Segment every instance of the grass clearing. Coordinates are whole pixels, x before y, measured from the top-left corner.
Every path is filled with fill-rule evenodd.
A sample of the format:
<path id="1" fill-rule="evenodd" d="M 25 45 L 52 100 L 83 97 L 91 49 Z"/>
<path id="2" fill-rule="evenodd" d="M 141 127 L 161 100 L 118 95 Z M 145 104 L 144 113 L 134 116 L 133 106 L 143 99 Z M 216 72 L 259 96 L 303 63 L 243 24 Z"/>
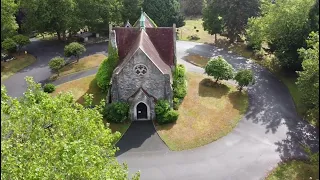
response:
<path id="1" fill-rule="evenodd" d="M 103 60 L 107 58 L 105 55 L 101 54 L 94 54 L 80 59 L 79 62 L 73 62 L 63 67 L 60 72 L 60 76 L 58 77 L 55 75 L 52 76 L 51 79 L 55 79 L 61 77 L 78 72 L 90 69 L 97 67 L 101 64 Z"/>
<path id="2" fill-rule="evenodd" d="M 3 81 L 7 79 L 19 71 L 32 64 L 37 60 L 35 57 L 29 54 L 18 54 L 14 55 L 15 59 L 10 61 L 6 62 L 1 61 L 1 81 Z"/>
<path id="3" fill-rule="evenodd" d="M 315 165 L 316 164 L 311 164 L 304 161 L 297 160 L 287 161 L 289 162 L 280 163 L 266 178 L 266 180 L 310 180 L 310 179 L 314 180 L 319 179 L 319 164 Z"/>
<path id="4" fill-rule="evenodd" d="M 84 103 L 84 99 L 83 97 L 86 93 L 95 95 L 94 96 L 93 103 L 95 105 L 99 104 L 102 99 L 106 97 L 107 94 L 102 92 L 99 87 L 98 87 L 96 82 L 95 75 L 91 75 L 83 78 L 68 82 L 57 86 L 55 91 L 51 94 L 54 96 L 58 94 L 60 92 L 66 92 L 70 91 L 73 95 L 75 100 L 79 103 L 82 104 Z M 112 132 L 119 131 L 123 136 L 123 133 L 127 130 L 130 125 L 130 121 L 122 124 L 118 124 L 110 122 L 104 119 L 104 123 L 109 123 L 109 126 L 112 131 Z"/>
<path id="5" fill-rule="evenodd" d="M 187 73 L 188 85 L 188 92 L 179 108 L 179 118 L 175 124 L 159 125 L 156 126 L 158 133 L 171 150 L 177 151 L 199 147 L 212 142 L 226 135 L 234 128 L 245 113 L 248 107 L 248 97 L 246 92 L 239 93 L 236 88 L 224 82 L 218 85 L 216 84 L 207 76 L 195 73 Z"/>
<path id="6" fill-rule="evenodd" d="M 204 68 L 209 60 L 210 60 L 209 58 L 198 55 L 188 55 L 190 56 L 186 56 L 185 59 L 187 62 L 191 62 L 190 63 L 200 67 Z"/>

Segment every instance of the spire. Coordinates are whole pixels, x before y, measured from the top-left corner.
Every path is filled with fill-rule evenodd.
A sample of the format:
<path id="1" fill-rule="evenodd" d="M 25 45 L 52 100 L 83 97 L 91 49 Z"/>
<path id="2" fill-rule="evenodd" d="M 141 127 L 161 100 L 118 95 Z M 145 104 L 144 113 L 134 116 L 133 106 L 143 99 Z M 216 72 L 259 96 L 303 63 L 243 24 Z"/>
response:
<path id="1" fill-rule="evenodd" d="M 145 18 L 143 10 L 143 8 L 141 8 L 141 14 L 139 22 L 140 20 L 140 29 L 145 29 Z"/>

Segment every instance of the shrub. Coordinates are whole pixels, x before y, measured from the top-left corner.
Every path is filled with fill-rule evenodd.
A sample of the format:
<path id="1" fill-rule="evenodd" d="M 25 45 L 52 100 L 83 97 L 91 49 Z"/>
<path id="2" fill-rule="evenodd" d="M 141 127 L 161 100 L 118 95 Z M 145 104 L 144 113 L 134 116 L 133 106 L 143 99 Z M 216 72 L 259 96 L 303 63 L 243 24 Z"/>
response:
<path id="1" fill-rule="evenodd" d="M 108 90 L 109 86 L 112 76 L 113 71 L 117 64 L 118 60 L 118 56 L 117 51 L 109 44 L 109 48 L 108 52 L 109 54 L 108 58 L 104 60 L 100 66 L 98 71 L 96 75 L 97 84 L 100 89 L 105 92 Z"/>
<path id="2" fill-rule="evenodd" d="M 52 59 L 51 59 L 49 63 L 49 66 L 52 71 L 56 72 L 59 77 L 59 75 L 60 71 L 63 66 L 65 65 L 65 61 L 64 58 L 60 57 L 56 57 Z"/>
<path id="3" fill-rule="evenodd" d="M 179 113 L 176 111 L 170 108 L 170 105 L 168 101 L 166 100 L 159 100 L 156 105 L 155 108 L 156 115 L 157 119 L 157 122 L 160 124 L 165 124 L 174 122 L 178 119 Z"/>
<path id="4" fill-rule="evenodd" d="M 178 109 L 179 106 L 183 98 L 186 96 L 187 92 L 186 79 L 185 75 L 186 71 L 184 66 L 180 64 L 178 65 L 177 65 L 173 73 L 173 97 L 174 109 Z"/>
<path id="5" fill-rule="evenodd" d="M 128 103 L 122 102 L 115 102 L 106 106 L 106 108 L 103 115 L 108 121 L 116 123 L 121 123 L 128 119 L 129 105 Z"/>
<path id="6" fill-rule="evenodd" d="M 216 80 L 217 83 L 219 79 L 220 80 L 228 80 L 233 78 L 234 69 L 233 68 L 226 60 L 219 56 L 219 57 L 209 60 L 209 61 L 205 67 L 205 71 L 209 76 L 213 76 Z"/>
<path id="7" fill-rule="evenodd" d="M 14 38 L 12 38 L 18 46 L 19 51 L 23 46 L 24 46 L 30 43 L 29 37 L 19 34 L 14 36 L 12 37 Z"/>
<path id="8" fill-rule="evenodd" d="M 73 42 L 65 46 L 64 51 L 65 56 L 68 57 L 75 56 L 77 59 L 77 63 L 79 60 L 79 58 L 82 53 L 86 51 L 86 48 L 81 44 L 77 42 Z"/>
<path id="9" fill-rule="evenodd" d="M 55 85 L 51 83 L 47 83 L 49 84 L 45 84 L 43 87 L 43 91 L 49 93 L 51 93 L 55 91 Z"/>
<path id="10" fill-rule="evenodd" d="M 265 52 L 262 48 L 259 50 L 254 50 L 254 54 L 257 59 L 262 60 L 265 54 Z"/>
<path id="11" fill-rule="evenodd" d="M 254 83 L 254 79 L 252 71 L 250 70 L 243 69 L 238 72 L 237 73 L 234 79 L 235 80 L 238 82 L 238 89 L 241 93 L 241 89 L 242 90 L 244 86 L 249 86 L 247 85 L 252 84 Z"/>
<path id="12" fill-rule="evenodd" d="M 193 35 L 186 37 L 190 40 L 199 40 L 200 38 L 197 34 L 193 34 Z"/>
<path id="13" fill-rule="evenodd" d="M 12 53 L 16 52 L 17 48 L 17 46 L 14 40 L 10 38 L 6 38 L 2 43 L 2 45 L 1 43 L 3 49 L 7 51 L 8 53 Z"/>

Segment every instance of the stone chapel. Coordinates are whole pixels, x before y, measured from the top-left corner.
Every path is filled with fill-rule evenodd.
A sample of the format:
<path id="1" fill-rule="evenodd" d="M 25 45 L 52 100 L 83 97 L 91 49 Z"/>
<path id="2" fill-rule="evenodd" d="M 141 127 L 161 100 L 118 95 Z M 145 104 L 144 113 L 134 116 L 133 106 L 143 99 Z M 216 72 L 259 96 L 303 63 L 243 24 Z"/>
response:
<path id="1" fill-rule="evenodd" d="M 132 121 L 139 120 L 153 120 L 155 117 L 155 105 L 158 99 L 167 99 L 172 106 L 173 93 L 172 84 L 173 80 L 172 73 L 176 65 L 176 28 L 174 23 L 172 27 L 158 27 L 149 17 L 145 12 L 142 12 L 140 17 L 132 27 L 130 23 L 126 23 L 125 27 L 110 27 L 110 44 L 117 49 L 119 57 L 119 62 L 112 75 L 111 88 L 108 94 L 109 103 L 114 102 L 128 102 L 130 106 L 129 117 Z"/>

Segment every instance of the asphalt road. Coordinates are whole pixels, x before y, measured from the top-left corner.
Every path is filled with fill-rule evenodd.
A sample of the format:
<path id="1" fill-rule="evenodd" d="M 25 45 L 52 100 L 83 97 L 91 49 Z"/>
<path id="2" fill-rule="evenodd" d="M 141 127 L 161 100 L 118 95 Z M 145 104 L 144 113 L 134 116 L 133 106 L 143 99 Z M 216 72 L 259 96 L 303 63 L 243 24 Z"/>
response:
<path id="1" fill-rule="evenodd" d="M 184 57 L 190 54 L 198 54 L 204 56 L 211 57 L 219 55 L 223 56 L 235 69 L 244 68 L 249 68 L 253 70 L 255 75 L 256 81 L 255 85 L 248 88 L 249 98 L 249 110 L 233 131 L 226 136 L 210 144 L 194 149 L 177 152 L 170 151 L 162 146 L 158 136 L 152 132 L 152 126 L 147 124 L 143 126 L 146 130 L 137 126 L 128 131 L 131 134 L 123 137 L 129 141 L 125 146 L 121 145 L 123 147 L 117 158 L 121 162 L 126 162 L 129 168 L 129 172 L 132 173 L 141 170 L 141 180 L 172 179 L 209 179 L 252 180 L 263 179 L 267 172 L 273 168 L 281 159 L 296 157 L 305 157 L 299 144 L 307 144 L 318 151 L 319 142 L 317 130 L 305 122 L 297 115 L 293 101 L 286 86 L 273 76 L 270 72 L 242 57 L 237 56 L 232 53 L 208 45 L 189 42 L 177 41 L 177 49 L 178 63 L 184 64 L 188 71 L 203 73 L 202 69 L 184 61 Z M 26 88 L 24 76 L 33 76 L 37 82 L 43 82 L 52 75 L 47 65 L 49 60 L 53 57 L 63 53 L 63 44 L 58 43 L 40 42 L 34 42 L 26 48 L 31 53 L 37 56 L 38 61 L 31 66 L 14 75 L 4 82 L 7 88 L 9 96 L 20 97 Z M 107 46 L 104 42 L 104 44 L 87 45 L 87 51 L 84 56 L 96 53 L 106 53 Z M 57 84 L 94 73 L 94 69 L 92 72 L 75 74 L 73 78 L 67 77 L 61 80 Z M 130 142 L 130 138 L 139 138 L 133 141 L 135 145 L 130 146 Z M 141 132 L 145 134 L 134 134 Z"/>

